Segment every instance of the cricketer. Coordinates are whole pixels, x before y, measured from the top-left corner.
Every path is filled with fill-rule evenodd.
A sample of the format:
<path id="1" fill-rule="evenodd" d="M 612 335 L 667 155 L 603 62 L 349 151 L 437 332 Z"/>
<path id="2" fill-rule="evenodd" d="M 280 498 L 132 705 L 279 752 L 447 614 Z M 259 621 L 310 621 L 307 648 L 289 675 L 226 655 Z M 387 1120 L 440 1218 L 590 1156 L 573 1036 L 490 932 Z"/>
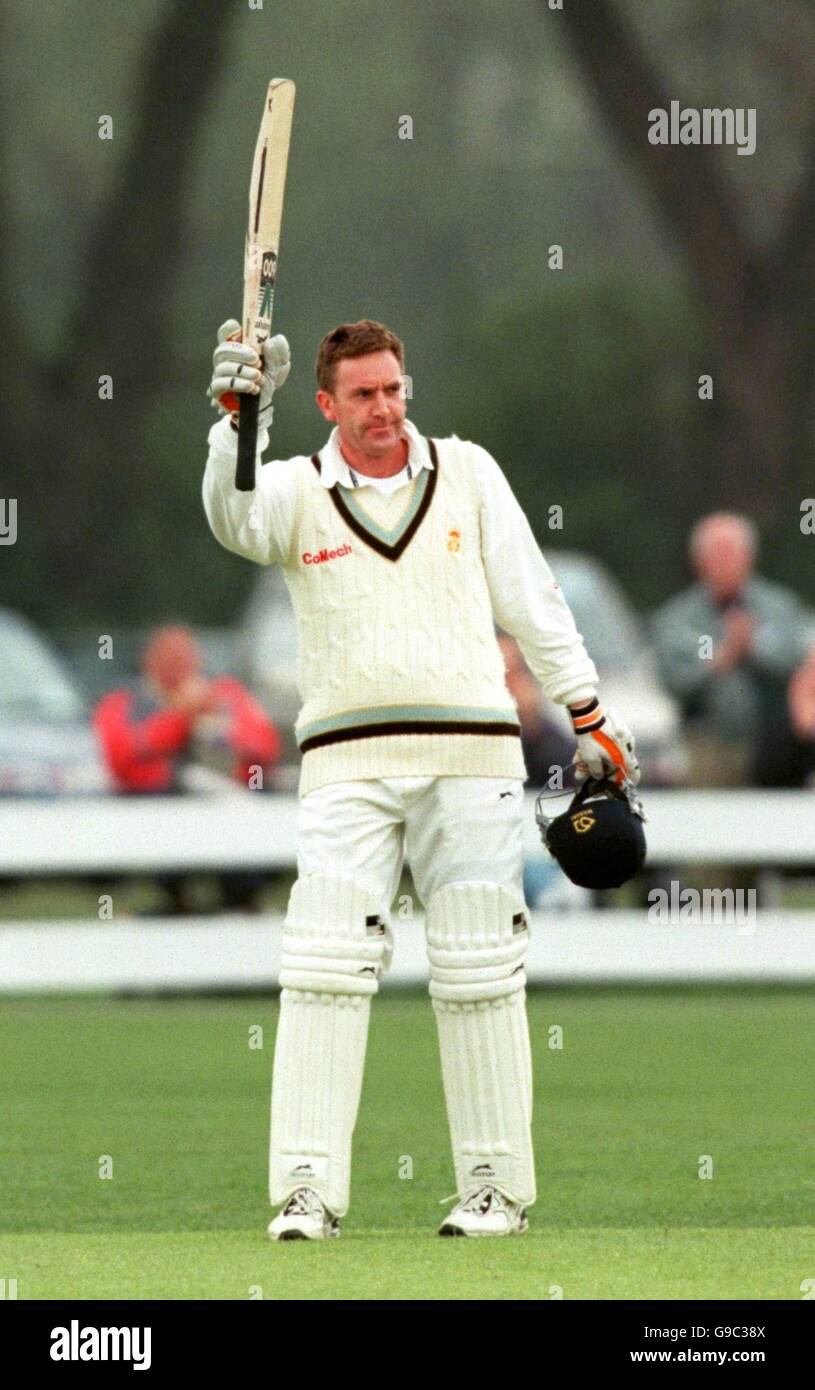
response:
<path id="1" fill-rule="evenodd" d="M 258 461 L 268 447 L 273 395 L 289 375 L 290 353 L 282 334 L 265 341 L 258 356 L 232 319 L 219 328 L 209 395 L 223 416 L 211 429 L 202 498 L 211 530 L 222 545 L 256 563 L 281 565 L 298 620 L 301 708 L 295 729 L 301 756 L 297 873 L 286 916 L 271 1106 L 270 1199 L 280 1210 L 268 1228 L 273 1239 L 334 1237 L 349 1206 L 352 1138 L 361 1090 L 370 1007 L 393 950 L 390 914 L 406 855 L 425 911 L 430 990 L 437 1026 L 457 1195 L 440 1235 L 497 1236 L 522 1233 L 536 1195 L 531 1132 L 532 1070 L 525 997 L 528 916 L 522 888 L 523 757 L 517 711 L 508 690 L 495 624 L 514 637 L 548 700 L 569 707 L 578 759 L 591 776 L 640 778 L 633 740 L 623 721 L 598 704 L 596 671 L 561 592 L 499 465 L 483 447 L 456 437 L 425 438 L 407 417 L 403 343 L 372 319 L 337 326 L 318 345 L 316 405 L 333 428 L 320 452 L 259 465 L 254 492 L 235 490 L 236 418 L 219 398 L 259 394 Z"/>

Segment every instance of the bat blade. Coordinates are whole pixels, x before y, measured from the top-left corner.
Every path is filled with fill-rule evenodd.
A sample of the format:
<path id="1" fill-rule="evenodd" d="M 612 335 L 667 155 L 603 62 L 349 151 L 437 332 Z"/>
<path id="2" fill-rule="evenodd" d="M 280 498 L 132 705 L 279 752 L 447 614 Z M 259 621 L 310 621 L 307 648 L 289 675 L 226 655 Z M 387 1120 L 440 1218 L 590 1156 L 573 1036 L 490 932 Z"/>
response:
<path id="1" fill-rule="evenodd" d="M 276 79 L 269 83 L 253 161 L 249 198 L 249 209 L 244 262 L 244 290 L 242 324 L 243 340 L 258 349 L 270 335 L 277 270 L 284 194 L 296 85 L 288 79 Z M 254 489 L 257 439 L 258 396 L 241 395 L 236 488 L 245 492 Z"/>

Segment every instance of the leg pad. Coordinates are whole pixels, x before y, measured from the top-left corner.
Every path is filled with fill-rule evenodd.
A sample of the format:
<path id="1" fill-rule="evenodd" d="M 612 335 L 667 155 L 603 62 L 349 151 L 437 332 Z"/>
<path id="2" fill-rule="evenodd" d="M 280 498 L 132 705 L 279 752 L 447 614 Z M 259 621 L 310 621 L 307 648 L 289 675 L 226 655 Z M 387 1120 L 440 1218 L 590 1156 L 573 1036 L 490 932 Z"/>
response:
<path id="1" fill-rule="evenodd" d="M 458 1193 L 462 1196 L 483 1184 L 496 1186 L 513 1200 L 528 1206 L 535 1198 L 535 1174 L 531 1140 L 532 1070 L 524 991 L 528 928 L 525 905 L 501 886 L 484 883 L 459 883 L 447 886 L 432 897 L 427 910 L 427 934 L 431 973 L 430 989 L 437 1021 L 442 1067 Z"/>

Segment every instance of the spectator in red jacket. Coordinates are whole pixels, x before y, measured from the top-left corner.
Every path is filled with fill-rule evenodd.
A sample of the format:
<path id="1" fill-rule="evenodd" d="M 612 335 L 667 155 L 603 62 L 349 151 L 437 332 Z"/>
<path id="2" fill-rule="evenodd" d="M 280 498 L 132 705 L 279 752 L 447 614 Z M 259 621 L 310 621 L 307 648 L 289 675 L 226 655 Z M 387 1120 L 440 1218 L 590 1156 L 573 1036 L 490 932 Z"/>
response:
<path id="1" fill-rule="evenodd" d="M 118 790 L 125 793 L 173 793 L 181 790 L 179 774 L 185 763 L 195 762 L 223 772 L 248 788 L 254 769 L 261 768 L 264 779 L 280 757 L 282 746 L 278 730 L 236 678 L 224 675 L 209 678 L 202 673 L 201 649 L 188 628 L 168 626 L 154 632 L 142 653 L 142 683 L 135 689 L 119 689 L 104 696 L 95 710 L 93 725 Z M 253 906 L 262 880 L 252 875 L 228 874 L 220 878 L 225 906 Z M 190 900 L 184 882 L 163 880 L 177 911 L 190 910 Z"/>
<path id="2" fill-rule="evenodd" d="M 163 627 L 151 636 L 142 655 L 143 684 L 138 690 L 124 689 L 111 692 L 99 702 L 93 722 L 111 772 L 121 792 L 169 792 L 178 790 L 178 772 L 186 761 L 218 763 L 237 781 L 248 786 L 252 768 L 259 766 L 266 772 L 278 761 L 282 748 L 279 733 L 258 704 L 235 678 L 225 675 L 208 678 L 203 675 L 200 649 L 192 633 L 184 627 Z"/>

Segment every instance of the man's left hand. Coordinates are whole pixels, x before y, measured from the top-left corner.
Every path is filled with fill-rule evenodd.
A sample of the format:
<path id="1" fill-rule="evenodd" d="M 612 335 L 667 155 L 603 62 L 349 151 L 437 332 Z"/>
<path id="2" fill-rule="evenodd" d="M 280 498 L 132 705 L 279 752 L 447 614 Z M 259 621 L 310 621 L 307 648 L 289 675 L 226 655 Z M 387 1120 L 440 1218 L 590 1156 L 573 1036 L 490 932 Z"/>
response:
<path id="1" fill-rule="evenodd" d="M 586 767 L 587 776 L 601 778 L 613 773 L 618 784 L 627 778 L 634 786 L 640 781 L 640 767 L 636 755 L 633 736 L 624 721 L 610 710 L 602 708 L 595 697 L 590 701 L 569 707 L 577 743 L 577 763 Z"/>

